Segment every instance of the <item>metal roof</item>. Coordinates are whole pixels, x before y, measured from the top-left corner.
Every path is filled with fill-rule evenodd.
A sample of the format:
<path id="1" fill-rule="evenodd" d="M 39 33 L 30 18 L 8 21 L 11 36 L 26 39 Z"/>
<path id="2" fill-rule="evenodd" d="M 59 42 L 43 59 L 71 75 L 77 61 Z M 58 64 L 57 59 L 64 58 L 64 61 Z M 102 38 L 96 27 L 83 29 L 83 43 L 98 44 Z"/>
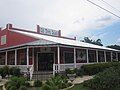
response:
<path id="1" fill-rule="evenodd" d="M 12 31 L 23 34 L 29 36 L 39 39 L 39 41 L 42 39 L 49 41 L 55 44 L 56 42 L 56 44 L 60 44 L 74 46 L 81 47 L 92 48 L 101 49 L 113 51 L 120 51 L 118 50 L 109 48 L 102 46 L 100 46 L 96 45 L 83 42 L 82 42 L 75 40 L 68 39 L 59 37 L 56 37 L 45 35 L 40 34 L 36 33 L 22 31 L 14 30 L 10 30 Z M 29 43 L 26 45 L 30 45 L 34 43 Z M 36 45 L 38 43 L 37 41 Z"/>

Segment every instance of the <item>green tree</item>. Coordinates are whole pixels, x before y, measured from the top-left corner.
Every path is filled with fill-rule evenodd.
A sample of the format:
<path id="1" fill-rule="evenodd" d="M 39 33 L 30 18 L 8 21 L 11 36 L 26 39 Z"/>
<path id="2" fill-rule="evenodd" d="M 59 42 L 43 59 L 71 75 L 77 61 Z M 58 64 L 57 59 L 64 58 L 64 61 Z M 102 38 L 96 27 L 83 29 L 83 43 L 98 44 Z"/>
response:
<path id="1" fill-rule="evenodd" d="M 109 48 L 120 50 L 120 45 L 108 45 L 110 46 L 106 46 Z"/>
<path id="2" fill-rule="evenodd" d="M 94 40 L 87 38 L 89 37 L 84 37 L 84 40 L 81 41 L 84 42 L 97 45 L 102 46 L 103 46 L 102 41 L 101 43 L 101 39 Z"/>

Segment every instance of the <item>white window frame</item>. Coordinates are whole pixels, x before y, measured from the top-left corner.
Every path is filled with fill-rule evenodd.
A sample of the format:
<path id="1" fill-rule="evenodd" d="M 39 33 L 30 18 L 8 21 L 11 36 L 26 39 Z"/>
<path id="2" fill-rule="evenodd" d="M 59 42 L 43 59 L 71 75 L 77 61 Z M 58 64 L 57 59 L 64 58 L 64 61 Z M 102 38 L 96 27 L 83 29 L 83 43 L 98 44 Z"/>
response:
<path id="1" fill-rule="evenodd" d="M 7 44 L 6 43 L 6 37 L 8 36 L 4 35 L 2 36 L 1 37 L 1 45 Z"/>

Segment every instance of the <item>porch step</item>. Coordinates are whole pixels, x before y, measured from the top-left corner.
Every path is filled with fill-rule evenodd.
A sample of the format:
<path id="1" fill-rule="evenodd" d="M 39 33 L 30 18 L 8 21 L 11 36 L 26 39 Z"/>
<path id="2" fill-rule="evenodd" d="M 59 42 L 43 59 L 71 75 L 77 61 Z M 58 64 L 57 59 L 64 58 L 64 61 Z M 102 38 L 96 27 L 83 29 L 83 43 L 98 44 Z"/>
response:
<path id="1" fill-rule="evenodd" d="M 53 76 L 53 72 L 51 71 L 35 71 L 34 70 L 32 79 L 34 80 L 38 80 L 45 81 Z"/>

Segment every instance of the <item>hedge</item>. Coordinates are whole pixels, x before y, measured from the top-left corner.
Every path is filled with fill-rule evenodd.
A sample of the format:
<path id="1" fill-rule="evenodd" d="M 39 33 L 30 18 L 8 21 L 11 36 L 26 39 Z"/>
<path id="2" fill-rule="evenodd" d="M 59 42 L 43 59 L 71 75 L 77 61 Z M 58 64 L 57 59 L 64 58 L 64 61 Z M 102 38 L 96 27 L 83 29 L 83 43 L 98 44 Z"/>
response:
<path id="1" fill-rule="evenodd" d="M 81 70 L 79 71 L 83 71 L 80 73 L 83 73 L 85 75 L 94 75 L 105 70 L 107 68 L 113 67 L 117 67 L 120 66 L 120 63 L 118 62 L 111 62 L 109 63 L 100 63 L 94 64 L 84 65 L 80 68 Z"/>
<path id="2" fill-rule="evenodd" d="M 111 67 L 107 69 L 102 72 L 97 74 L 93 79 L 86 81 L 82 84 L 85 84 L 83 85 L 90 88 L 94 90 L 120 90 L 120 66 L 116 67 Z"/>

